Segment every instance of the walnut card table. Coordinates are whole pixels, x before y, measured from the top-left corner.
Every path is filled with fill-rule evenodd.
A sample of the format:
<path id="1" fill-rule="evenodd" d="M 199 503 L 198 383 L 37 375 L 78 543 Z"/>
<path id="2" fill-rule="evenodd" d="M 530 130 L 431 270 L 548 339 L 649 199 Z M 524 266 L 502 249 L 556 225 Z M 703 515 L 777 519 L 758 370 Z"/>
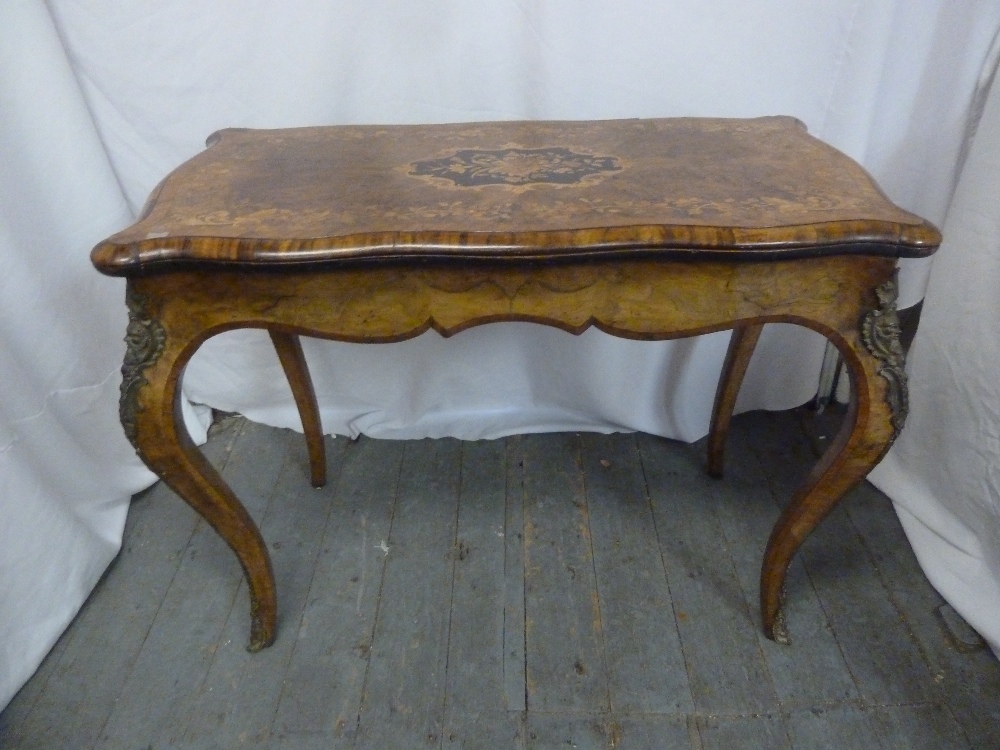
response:
<path id="1" fill-rule="evenodd" d="M 531 321 L 578 334 L 591 326 L 628 339 L 659 340 L 734 329 L 716 397 L 709 442 L 708 472 L 722 475 L 724 442 L 738 389 L 764 323 L 796 323 L 820 332 L 839 349 L 850 377 L 852 400 L 841 432 L 783 511 L 764 552 L 760 592 L 765 635 L 786 642 L 781 606 L 786 568 L 807 535 L 886 452 L 906 420 L 907 392 L 896 310 L 895 259 L 930 255 L 942 239 L 932 225 L 892 204 L 857 163 L 814 138 L 792 117 L 749 119 L 676 119 L 585 122 L 513 122 L 417 126 L 352 126 L 265 130 L 223 130 L 209 138 L 209 148 L 175 170 L 156 188 L 137 223 L 96 246 L 91 257 L 100 272 L 127 278 L 128 328 L 120 407 L 124 430 L 144 461 L 213 526 L 235 552 L 247 576 L 251 601 L 251 651 L 270 645 L 276 635 L 276 589 L 265 542 L 240 501 L 194 446 L 180 418 L 179 385 L 186 364 L 204 340 L 226 330 L 248 327 L 268 330 L 293 391 L 308 444 L 313 485 L 325 483 L 325 467 L 319 412 L 299 340 L 300 334 L 351 342 L 396 342 L 433 329 L 445 336 L 496 321 Z"/>

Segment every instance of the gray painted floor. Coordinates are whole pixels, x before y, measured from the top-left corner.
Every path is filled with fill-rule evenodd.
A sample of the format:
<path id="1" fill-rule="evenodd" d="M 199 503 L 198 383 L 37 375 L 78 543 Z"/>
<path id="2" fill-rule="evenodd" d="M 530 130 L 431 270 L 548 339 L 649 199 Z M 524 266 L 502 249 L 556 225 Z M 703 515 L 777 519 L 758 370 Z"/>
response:
<path id="1" fill-rule="evenodd" d="M 276 645 L 256 655 L 247 654 L 248 600 L 236 560 L 212 531 L 160 484 L 135 498 L 121 555 L 41 668 L 0 717 L 0 748 L 288 748 L 796 748 L 1000 748 L 1000 666 L 949 610 L 918 569 L 888 500 L 868 484 L 856 489 L 808 542 L 791 569 L 786 603 L 792 646 L 781 647 L 761 637 L 757 600 L 758 567 L 768 533 L 783 503 L 829 437 L 830 420 L 787 411 L 735 419 L 725 480 L 711 480 L 703 472 L 703 448 L 641 435 L 550 434 L 481 442 L 328 440 L 330 481 L 324 490 L 310 489 L 302 436 L 229 417 L 217 426 L 206 450 L 257 519 L 272 552 L 279 590 L 280 628 Z"/>

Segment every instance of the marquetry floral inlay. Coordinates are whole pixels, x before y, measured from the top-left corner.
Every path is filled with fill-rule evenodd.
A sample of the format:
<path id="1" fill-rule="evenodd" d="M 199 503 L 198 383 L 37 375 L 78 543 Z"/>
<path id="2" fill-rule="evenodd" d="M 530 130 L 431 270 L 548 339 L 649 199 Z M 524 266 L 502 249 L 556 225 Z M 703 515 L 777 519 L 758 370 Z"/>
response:
<path id="1" fill-rule="evenodd" d="M 576 152 L 564 147 L 525 148 L 510 147 L 499 149 L 461 149 L 448 156 L 412 162 L 409 174 L 413 176 L 446 179 L 461 187 L 493 185 L 521 186 L 540 183 L 570 185 L 608 173 L 620 171 L 623 167 L 615 156 L 601 156 Z"/>

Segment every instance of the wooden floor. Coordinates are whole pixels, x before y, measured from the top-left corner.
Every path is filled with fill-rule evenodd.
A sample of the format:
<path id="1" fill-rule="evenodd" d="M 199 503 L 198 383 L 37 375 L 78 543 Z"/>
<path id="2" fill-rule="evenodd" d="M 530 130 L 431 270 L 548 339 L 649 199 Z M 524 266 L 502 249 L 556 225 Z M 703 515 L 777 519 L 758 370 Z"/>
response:
<path id="1" fill-rule="evenodd" d="M 272 553 L 279 589 L 280 624 L 277 644 L 258 655 L 247 654 L 248 600 L 237 562 L 213 531 L 161 485 L 135 499 L 121 555 L 42 667 L 0 717 L 0 747 L 21 749 L 312 748 L 821 748 L 825 749 L 1000 748 L 1000 669 L 994 657 L 948 610 L 920 572 L 887 499 L 868 484 L 856 490 L 807 543 L 790 572 L 787 615 L 793 645 L 782 647 L 761 637 L 757 600 L 758 567 L 767 536 L 783 502 L 814 460 L 829 423 L 799 412 L 748 415 L 735 420 L 725 480 L 710 480 L 703 471 L 703 448 L 642 435 L 548 434 L 494 441 L 330 439 L 328 487 L 310 489 L 302 436 L 229 417 L 218 425 L 206 450 L 259 522 Z"/>

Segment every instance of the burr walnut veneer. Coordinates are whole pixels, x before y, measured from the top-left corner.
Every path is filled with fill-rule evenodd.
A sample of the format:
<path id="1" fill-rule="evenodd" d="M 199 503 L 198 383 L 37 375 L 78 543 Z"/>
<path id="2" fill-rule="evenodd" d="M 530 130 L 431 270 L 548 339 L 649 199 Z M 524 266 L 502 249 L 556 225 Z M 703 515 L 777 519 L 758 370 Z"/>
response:
<path id="1" fill-rule="evenodd" d="M 739 385 L 764 323 L 797 323 L 824 334 L 841 351 L 852 385 L 852 401 L 841 432 L 782 513 L 764 552 L 760 591 L 764 628 L 769 638 L 787 640 L 781 614 L 782 585 L 792 555 L 846 491 L 865 476 L 901 430 L 906 414 L 906 384 L 895 309 L 895 259 L 930 255 L 941 241 L 935 227 L 892 204 L 857 163 L 808 135 L 792 117 L 745 120 L 695 119 L 582 122 L 518 122 L 416 126 L 353 126 L 268 130 L 224 130 L 209 138 L 209 148 L 172 172 L 153 192 L 138 223 L 96 246 L 91 257 L 99 271 L 128 278 L 126 301 L 130 312 L 121 399 L 121 422 L 142 459 L 218 530 L 237 555 L 250 585 L 252 651 L 270 644 L 276 635 L 276 591 L 267 549 L 251 516 L 190 440 L 179 414 L 179 384 L 185 365 L 203 341 L 222 331 L 251 326 L 269 331 L 301 414 L 315 486 L 326 480 L 319 412 L 297 335 L 366 343 L 402 341 L 432 328 L 445 336 L 496 321 L 532 321 L 579 333 L 593 325 L 615 336 L 656 340 L 734 329 L 716 398 L 709 444 L 708 471 L 722 475 L 724 441 Z"/>

